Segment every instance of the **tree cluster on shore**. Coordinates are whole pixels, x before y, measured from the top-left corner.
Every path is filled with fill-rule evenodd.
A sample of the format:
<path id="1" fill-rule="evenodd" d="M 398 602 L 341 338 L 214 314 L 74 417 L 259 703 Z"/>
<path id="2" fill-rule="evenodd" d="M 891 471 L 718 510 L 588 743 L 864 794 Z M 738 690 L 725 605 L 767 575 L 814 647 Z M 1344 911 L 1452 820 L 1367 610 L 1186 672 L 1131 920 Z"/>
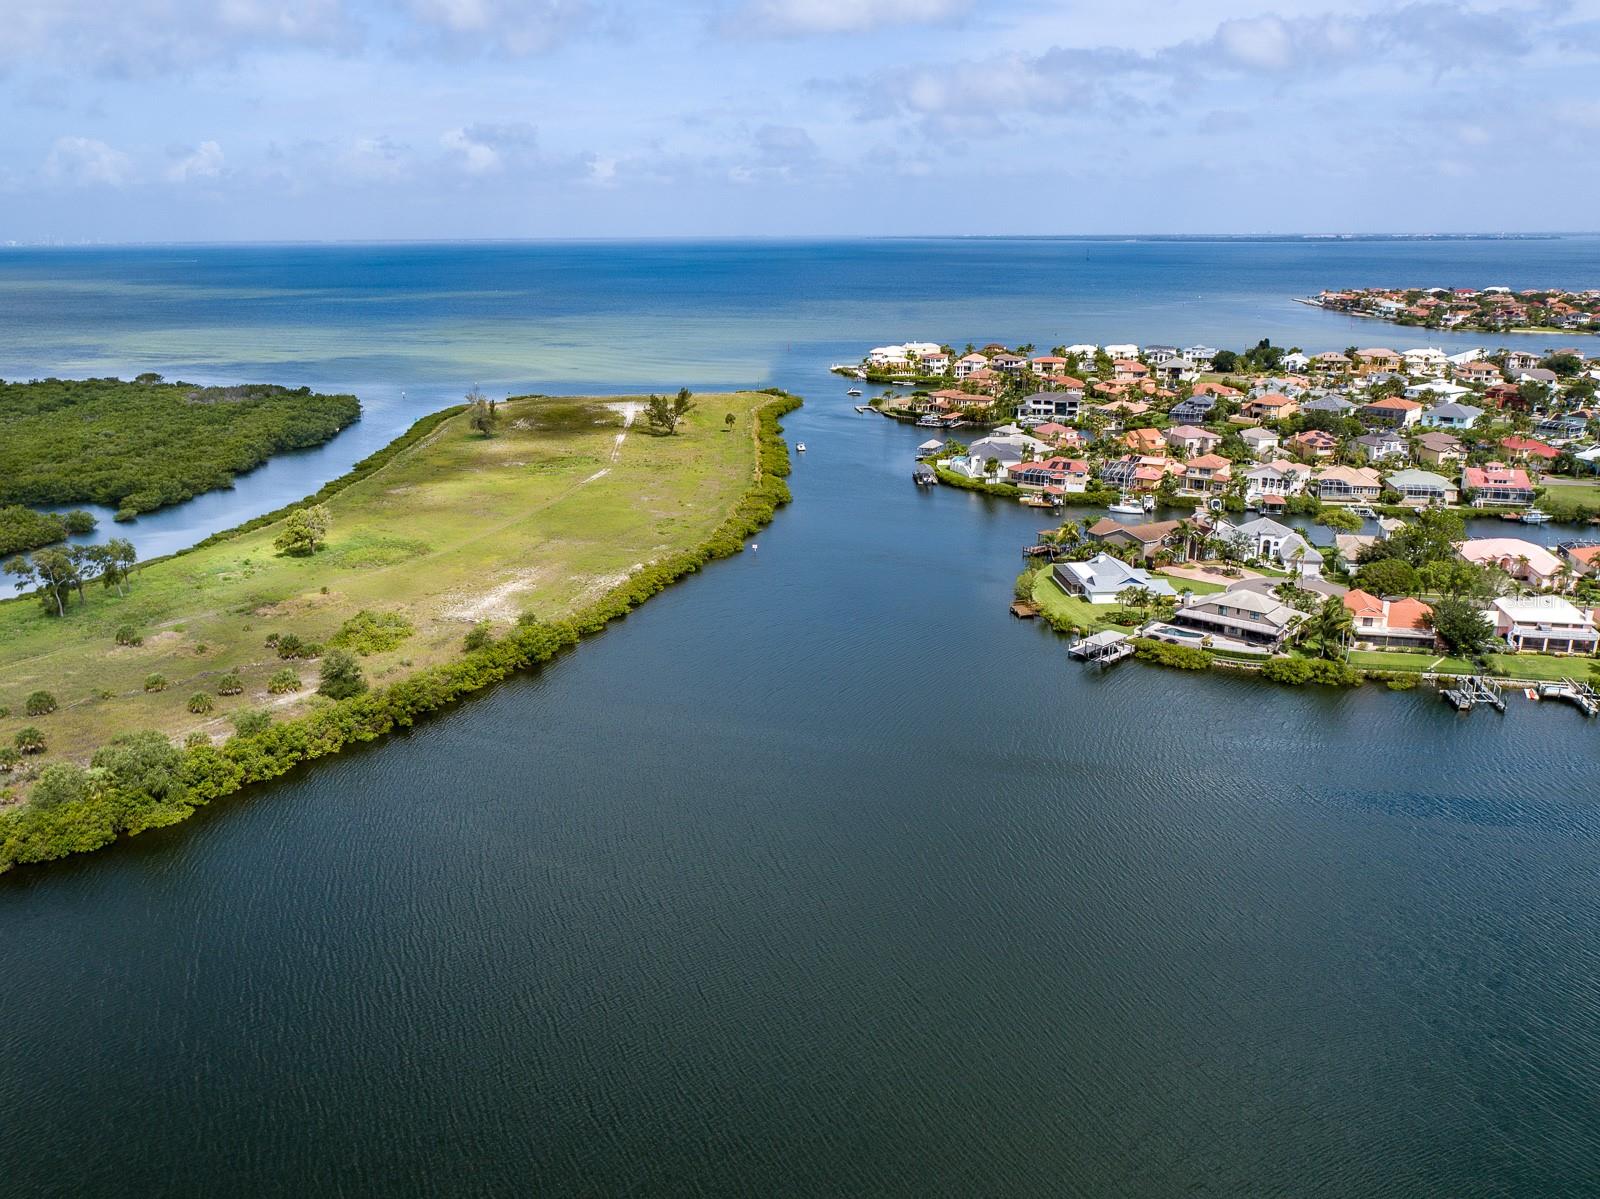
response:
<path id="1" fill-rule="evenodd" d="M 0 420 L 6 431 L 0 442 L 0 502 L 41 505 L 92 502 L 115 507 L 120 520 L 232 485 L 233 476 L 259 466 L 276 453 L 322 445 L 360 416 L 360 404 L 353 395 L 316 395 L 309 390 L 257 385 L 222 388 L 163 382 L 158 375 L 145 375 L 130 383 L 112 378 L 75 381 L 48 379 L 26 383 L 0 383 Z"/>

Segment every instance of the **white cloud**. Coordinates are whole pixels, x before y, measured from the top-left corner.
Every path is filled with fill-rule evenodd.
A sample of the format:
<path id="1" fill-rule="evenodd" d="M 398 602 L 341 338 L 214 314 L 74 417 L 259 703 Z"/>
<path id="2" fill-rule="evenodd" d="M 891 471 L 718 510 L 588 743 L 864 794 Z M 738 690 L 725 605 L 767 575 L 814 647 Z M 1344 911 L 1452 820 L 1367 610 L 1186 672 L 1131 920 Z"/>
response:
<path id="1" fill-rule="evenodd" d="M 134 180 L 134 167 L 128 155 L 100 140 L 78 136 L 56 138 L 45 161 L 44 173 L 50 180 L 71 185 L 121 187 Z"/>
<path id="2" fill-rule="evenodd" d="M 217 179 L 223 174 L 225 163 L 224 155 L 219 143 L 212 139 L 201 143 L 192 151 L 168 168 L 165 178 L 174 183 L 185 183 Z"/>
<path id="3" fill-rule="evenodd" d="M 750 0 L 733 18 L 730 24 L 734 29 L 767 34 L 833 34 L 862 32 L 888 26 L 944 23 L 964 15 L 972 8 L 972 0 Z"/>
<path id="4" fill-rule="evenodd" d="M 460 53 L 502 52 L 516 57 L 547 51 L 593 20 L 597 12 L 590 0 L 410 0 L 411 16 L 432 35 L 442 35 L 445 49 Z"/>
<path id="5" fill-rule="evenodd" d="M 358 182 L 390 182 L 400 180 L 410 174 L 412 164 L 408 147 L 385 136 L 371 138 L 358 138 L 345 145 L 337 156 L 337 170 L 347 179 Z"/>

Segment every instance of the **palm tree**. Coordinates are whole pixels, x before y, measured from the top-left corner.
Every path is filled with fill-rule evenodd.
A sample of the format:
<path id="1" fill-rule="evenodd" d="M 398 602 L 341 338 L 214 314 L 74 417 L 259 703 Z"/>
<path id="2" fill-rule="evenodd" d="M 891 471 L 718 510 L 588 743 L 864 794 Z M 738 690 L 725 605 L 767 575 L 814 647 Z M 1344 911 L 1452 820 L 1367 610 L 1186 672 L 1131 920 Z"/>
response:
<path id="1" fill-rule="evenodd" d="M 1347 641 L 1354 628 L 1352 615 L 1340 597 L 1328 597 L 1307 622 L 1308 638 L 1318 644 L 1320 657 L 1331 659 L 1343 659 L 1347 652 Z"/>

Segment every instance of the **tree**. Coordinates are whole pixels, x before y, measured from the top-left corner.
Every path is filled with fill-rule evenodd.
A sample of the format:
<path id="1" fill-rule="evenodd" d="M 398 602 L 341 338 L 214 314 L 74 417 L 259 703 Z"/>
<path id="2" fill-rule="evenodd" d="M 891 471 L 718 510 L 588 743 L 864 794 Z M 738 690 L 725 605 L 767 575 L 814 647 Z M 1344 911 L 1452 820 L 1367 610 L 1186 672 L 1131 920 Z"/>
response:
<path id="1" fill-rule="evenodd" d="M 331 524 L 331 515 L 325 506 L 317 505 L 310 508 L 299 508 L 292 510 L 285 520 L 283 529 L 274 541 L 274 547 L 282 553 L 295 556 L 314 554 L 320 541 L 324 541 Z"/>
<path id="2" fill-rule="evenodd" d="M 1212 366 L 1214 371 L 1221 374 L 1228 374 L 1238 369 L 1239 363 L 1239 356 L 1231 350 L 1222 349 L 1213 357 Z"/>
<path id="3" fill-rule="evenodd" d="M 736 417 L 734 413 L 730 412 L 725 415 L 724 425 L 725 430 L 732 430 L 736 422 Z"/>
<path id="4" fill-rule="evenodd" d="M 137 559 L 137 554 L 132 542 L 124 538 L 112 538 L 98 548 L 99 575 L 103 586 L 107 588 L 115 587 L 120 597 L 125 594 L 124 586 L 131 578 L 132 571 Z"/>
<path id="5" fill-rule="evenodd" d="M 31 793 L 31 803 L 39 808 L 53 807 L 65 803 L 80 803 L 89 798 L 92 789 L 90 773 L 75 764 L 56 762 L 43 767 Z"/>
<path id="6" fill-rule="evenodd" d="M 1428 619 L 1432 628 L 1450 652 L 1461 656 L 1479 656 L 1487 649 L 1494 636 L 1493 628 L 1483 612 L 1465 599 L 1445 597 L 1434 603 Z"/>
<path id="7" fill-rule="evenodd" d="M 1316 522 L 1337 532 L 1356 533 L 1361 529 L 1364 523 L 1361 517 L 1344 508 L 1326 508 L 1317 515 Z"/>
<path id="8" fill-rule="evenodd" d="M 320 667 L 320 684 L 317 693 L 336 700 L 348 698 L 364 692 L 368 686 L 356 657 L 347 651 L 334 649 L 324 658 Z"/>
<path id="9" fill-rule="evenodd" d="M 1390 535 L 1387 544 L 1391 556 L 1403 557 L 1414 566 L 1420 567 L 1427 563 L 1457 558 L 1454 546 L 1463 539 L 1465 526 L 1463 517 L 1458 513 L 1441 509 L 1422 509 L 1412 523 Z"/>
<path id="10" fill-rule="evenodd" d="M 95 753 L 91 761 L 92 766 L 105 772 L 118 786 L 160 799 L 183 788 L 180 776 L 183 754 L 160 732 L 149 730 L 118 735 Z"/>
<path id="11" fill-rule="evenodd" d="M 496 402 L 486 397 L 475 385 L 465 396 L 468 406 L 468 422 L 471 428 L 485 437 L 491 437 L 495 435 L 499 419 Z"/>
<path id="12" fill-rule="evenodd" d="M 272 724 L 272 717 L 268 711 L 260 709 L 242 709 L 231 714 L 229 718 L 235 728 L 237 735 L 244 737 L 255 736 L 267 730 Z"/>
<path id="13" fill-rule="evenodd" d="M 1359 587 L 1377 596 L 1402 596 L 1415 594 L 1421 584 L 1421 579 L 1417 570 L 1404 560 L 1395 558 L 1376 560 L 1363 565 L 1356 571 L 1355 580 Z"/>
<path id="14" fill-rule="evenodd" d="M 1341 660 L 1347 655 L 1347 641 L 1353 629 L 1353 617 L 1341 598 L 1331 596 L 1326 598 L 1307 622 L 1307 636 L 1318 646 L 1320 656 L 1328 659 Z"/>
<path id="15" fill-rule="evenodd" d="M 80 580 L 77 564 L 72 556 L 60 549 L 46 548 L 33 553 L 32 565 L 39 584 L 39 595 L 45 610 L 59 616 L 65 616 L 66 599 Z"/>
<path id="16" fill-rule="evenodd" d="M 669 435 L 674 434 L 683 417 L 696 406 L 691 393 L 687 388 L 683 388 L 673 397 L 652 394 L 646 400 L 646 415 L 652 428 L 662 430 Z"/>

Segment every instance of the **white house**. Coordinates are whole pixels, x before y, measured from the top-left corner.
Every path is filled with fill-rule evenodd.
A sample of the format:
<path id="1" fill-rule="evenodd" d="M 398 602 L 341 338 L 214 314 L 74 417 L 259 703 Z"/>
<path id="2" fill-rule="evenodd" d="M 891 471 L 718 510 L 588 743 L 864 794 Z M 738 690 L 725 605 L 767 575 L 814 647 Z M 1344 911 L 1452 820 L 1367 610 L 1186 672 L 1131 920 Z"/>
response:
<path id="1" fill-rule="evenodd" d="M 1136 344 L 1126 343 L 1122 344 L 1109 344 L 1105 346 L 1105 353 L 1114 360 L 1119 359 L 1136 359 L 1139 353 L 1139 348 Z"/>
<path id="2" fill-rule="evenodd" d="M 1421 417 L 1420 424 L 1426 427 L 1441 428 L 1469 428 L 1484 414 L 1482 409 L 1471 405 L 1452 402 L 1438 403 L 1427 409 Z"/>
<path id="3" fill-rule="evenodd" d="M 1281 443 L 1280 435 L 1273 431 L 1259 427 L 1245 428 L 1239 435 L 1257 460 L 1266 460 L 1276 453 Z"/>
<path id="4" fill-rule="evenodd" d="M 1147 570 L 1129 565 L 1103 552 L 1086 561 L 1057 563 L 1052 570 L 1052 580 L 1064 592 L 1082 597 L 1092 604 L 1115 604 L 1119 593 L 1128 587 L 1139 587 L 1156 595 L 1176 597 L 1176 592 L 1167 580 L 1154 576 Z"/>
<path id="5" fill-rule="evenodd" d="M 1490 610 L 1496 633 L 1513 649 L 1539 652 L 1593 654 L 1600 643 L 1600 629 L 1596 628 L 1592 612 L 1580 609 L 1562 597 L 1549 595 L 1497 597 Z"/>

